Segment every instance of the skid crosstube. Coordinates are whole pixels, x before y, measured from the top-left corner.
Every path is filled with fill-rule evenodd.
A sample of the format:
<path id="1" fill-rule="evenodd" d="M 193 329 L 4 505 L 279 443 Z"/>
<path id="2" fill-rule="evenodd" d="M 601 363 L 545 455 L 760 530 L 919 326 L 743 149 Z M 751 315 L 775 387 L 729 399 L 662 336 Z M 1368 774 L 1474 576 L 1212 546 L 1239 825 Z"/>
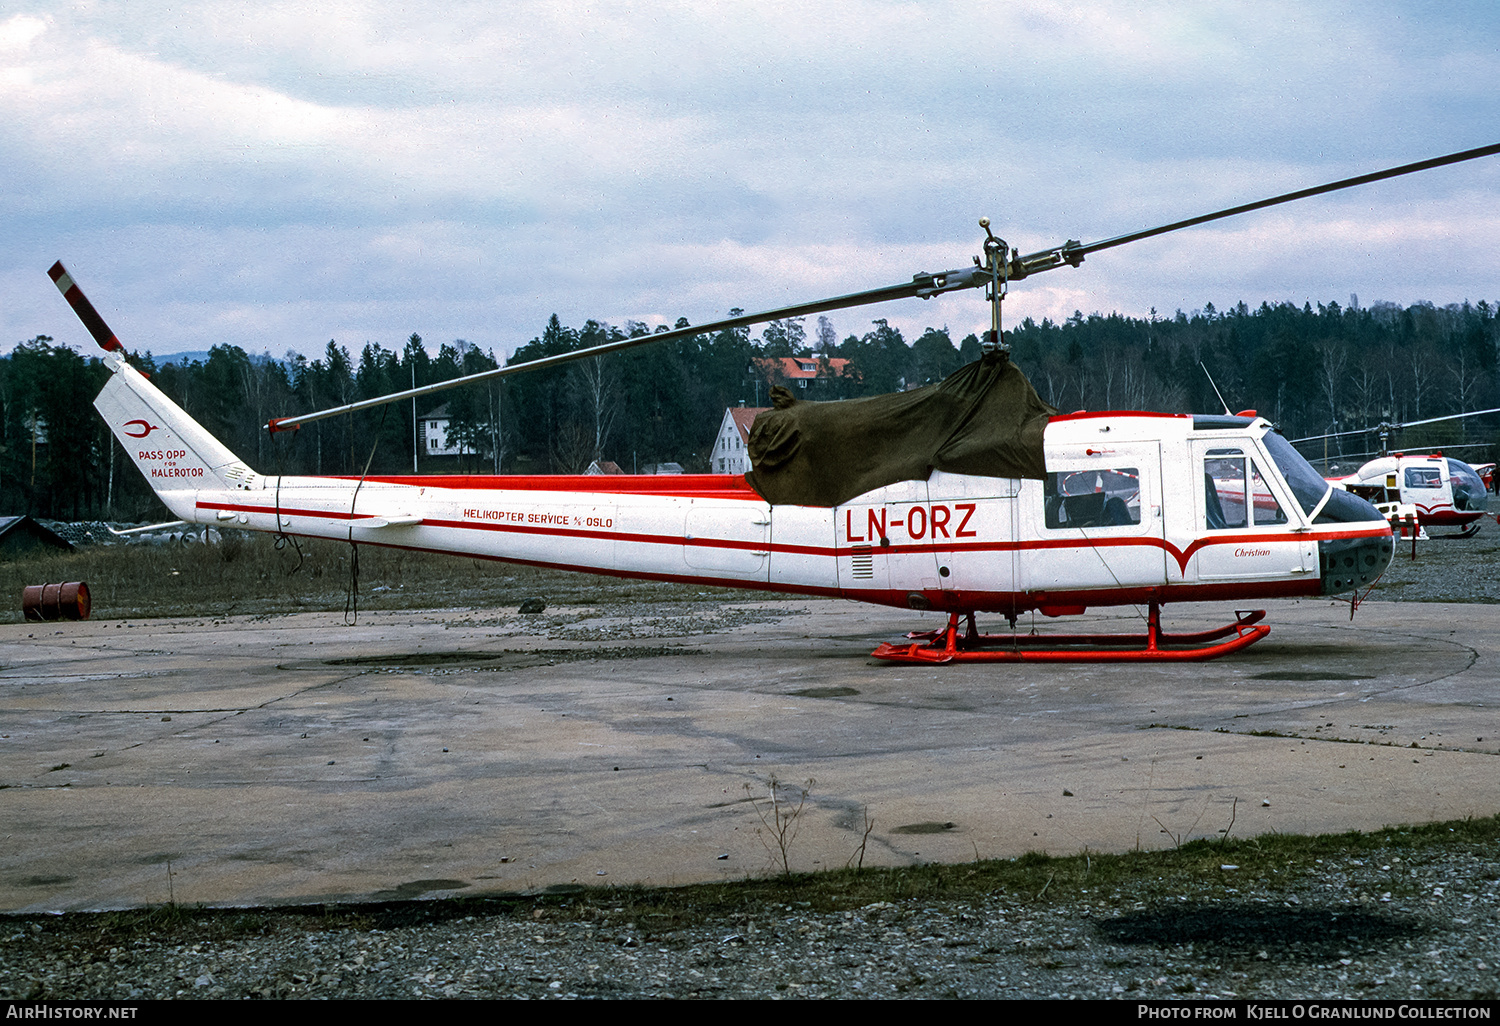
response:
<path id="1" fill-rule="evenodd" d="M 1159 605 L 1150 604 L 1146 634 L 1116 634 L 1044 635 L 1030 634 L 978 635 L 972 614 L 968 615 L 967 632 L 959 633 L 960 613 L 952 613 L 945 629 L 910 635 L 914 643 L 902 645 L 882 644 L 872 654 L 873 658 L 902 663 L 996 662 L 1172 662 L 1205 661 L 1238 651 L 1265 637 L 1271 628 L 1258 622 L 1265 617 L 1265 610 L 1236 612 L 1236 622 L 1208 631 L 1186 634 L 1167 634 L 1160 629 Z"/>

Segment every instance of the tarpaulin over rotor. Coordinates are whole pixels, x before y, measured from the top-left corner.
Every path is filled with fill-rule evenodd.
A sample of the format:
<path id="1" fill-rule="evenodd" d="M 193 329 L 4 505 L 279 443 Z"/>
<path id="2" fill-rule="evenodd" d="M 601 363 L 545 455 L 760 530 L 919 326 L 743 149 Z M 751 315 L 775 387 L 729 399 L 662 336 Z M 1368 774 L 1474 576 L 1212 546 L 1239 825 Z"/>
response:
<path id="1" fill-rule="evenodd" d="M 749 435 L 748 454 L 754 467 L 745 477 L 760 495 L 772 503 L 832 507 L 879 487 L 905 480 L 926 480 L 933 470 L 981 476 L 1044 479 L 1043 434 L 1048 418 L 1058 411 L 1041 400 L 1024 375 L 999 352 L 969 364 L 940 383 L 905 392 L 834 402 L 799 401 L 781 385 L 772 390 L 773 409 L 757 415 Z"/>

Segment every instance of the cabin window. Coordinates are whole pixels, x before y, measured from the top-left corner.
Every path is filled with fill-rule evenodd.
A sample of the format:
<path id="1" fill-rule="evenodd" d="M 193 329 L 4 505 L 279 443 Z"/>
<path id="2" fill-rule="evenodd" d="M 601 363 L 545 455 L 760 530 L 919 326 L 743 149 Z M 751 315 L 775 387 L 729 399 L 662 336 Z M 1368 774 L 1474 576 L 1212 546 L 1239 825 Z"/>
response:
<path id="1" fill-rule="evenodd" d="M 1210 530 L 1242 528 L 1248 526 L 1245 481 L 1246 460 L 1238 449 L 1209 450 L 1204 461 L 1205 527 Z"/>
<path id="2" fill-rule="evenodd" d="M 1407 467 L 1405 471 L 1405 487 L 1416 489 L 1441 489 L 1443 485 L 1441 469 L 1434 467 Z"/>
<path id="3" fill-rule="evenodd" d="M 1126 526 L 1141 523 L 1139 468 L 1123 467 L 1060 472 L 1047 475 L 1044 486 L 1046 528 L 1067 529 Z"/>

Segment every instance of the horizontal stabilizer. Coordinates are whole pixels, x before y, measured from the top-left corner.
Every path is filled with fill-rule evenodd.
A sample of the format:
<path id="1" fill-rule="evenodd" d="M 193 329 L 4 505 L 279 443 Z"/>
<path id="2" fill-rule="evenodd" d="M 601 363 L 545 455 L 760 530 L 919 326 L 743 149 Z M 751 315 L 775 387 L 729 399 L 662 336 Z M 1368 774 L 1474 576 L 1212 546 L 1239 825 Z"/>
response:
<path id="1" fill-rule="evenodd" d="M 378 516 L 367 518 L 362 518 L 352 522 L 351 526 L 358 528 L 377 528 L 411 526 L 422 525 L 423 517 L 413 515 L 392 515 L 390 516 Z"/>

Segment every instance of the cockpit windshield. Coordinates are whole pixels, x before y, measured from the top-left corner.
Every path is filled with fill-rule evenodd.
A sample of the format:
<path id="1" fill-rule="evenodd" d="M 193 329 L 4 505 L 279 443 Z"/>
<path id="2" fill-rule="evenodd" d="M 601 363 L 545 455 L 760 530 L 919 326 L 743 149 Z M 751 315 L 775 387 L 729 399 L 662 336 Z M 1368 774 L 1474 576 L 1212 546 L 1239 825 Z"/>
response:
<path id="1" fill-rule="evenodd" d="M 1462 511 L 1487 510 L 1488 490 L 1479 476 L 1468 464 L 1450 457 L 1448 462 L 1455 509 Z"/>
<path id="2" fill-rule="evenodd" d="M 1303 511 L 1310 516 L 1331 486 L 1282 436 L 1274 431 L 1269 431 L 1263 436 L 1262 441 L 1276 465 L 1286 480 Z"/>

